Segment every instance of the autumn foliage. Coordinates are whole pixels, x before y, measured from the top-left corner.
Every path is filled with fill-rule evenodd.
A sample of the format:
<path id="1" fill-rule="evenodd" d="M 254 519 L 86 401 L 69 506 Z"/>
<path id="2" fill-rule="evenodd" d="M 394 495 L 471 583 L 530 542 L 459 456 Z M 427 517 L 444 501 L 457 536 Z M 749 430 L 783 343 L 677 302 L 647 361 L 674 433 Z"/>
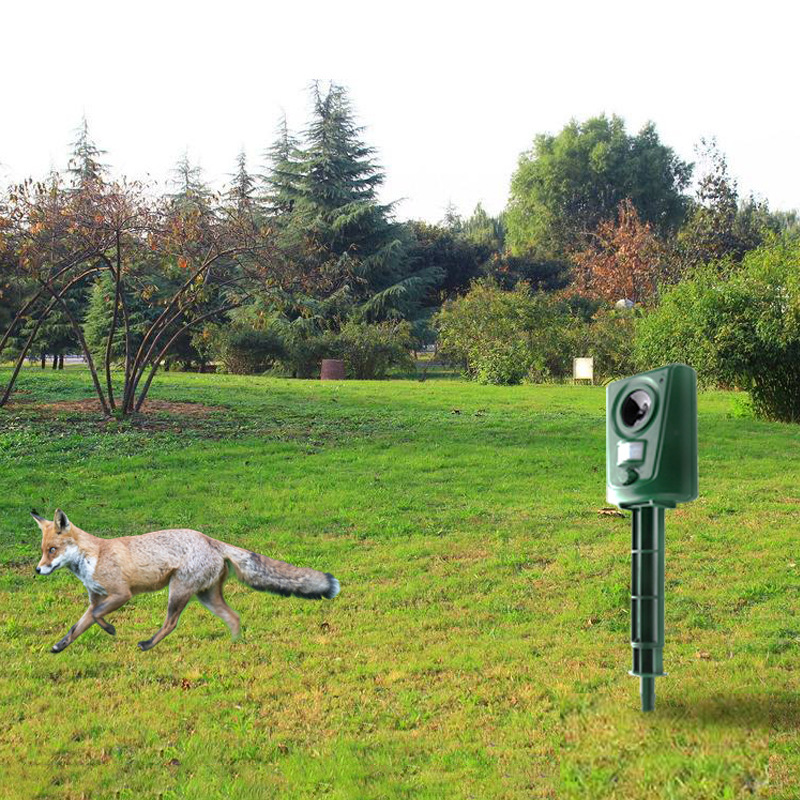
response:
<path id="1" fill-rule="evenodd" d="M 254 292 L 293 286 L 299 279 L 291 270 L 291 261 L 278 252 L 269 229 L 245 209 L 224 204 L 206 207 L 154 196 L 138 183 L 104 181 L 101 177 L 89 178 L 74 187 L 65 186 L 58 175 L 46 182 L 28 182 L 11 188 L 0 209 L 3 233 L 0 254 L 5 269 L 14 276 L 24 298 L 11 323 L 0 334 L 0 355 L 16 330 L 30 329 L 21 346 L 10 380 L 0 392 L 0 407 L 7 402 L 25 357 L 39 329 L 54 310 L 62 311 L 83 351 L 103 412 L 125 415 L 140 410 L 153 379 L 170 347 L 185 333 L 204 321 L 213 321 L 252 297 Z M 80 318 L 71 309 L 68 300 L 103 275 L 109 279 L 111 319 L 99 365 L 85 339 Z M 124 357 L 116 390 L 112 378 L 112 343 L 122 337 Z M 145 326 L 135 325 L 131 309 L 144 304 L 149 309 Z"/>
<path id="2" fill-rule="evenodd" d="M 616 218 L 602 222 L 597 227 L 591 244 L 585 249 L 573 254 L 574 272 L 574 287 L 579 293 L 592 298 L 613 302 L 626 298 L 637 304 L 650 304 L 656 300 L 659 279 L 663 273 L 664 249 L 649 223 L 642 222 L 631 200 L 626 198 L 618 207 Z"/>

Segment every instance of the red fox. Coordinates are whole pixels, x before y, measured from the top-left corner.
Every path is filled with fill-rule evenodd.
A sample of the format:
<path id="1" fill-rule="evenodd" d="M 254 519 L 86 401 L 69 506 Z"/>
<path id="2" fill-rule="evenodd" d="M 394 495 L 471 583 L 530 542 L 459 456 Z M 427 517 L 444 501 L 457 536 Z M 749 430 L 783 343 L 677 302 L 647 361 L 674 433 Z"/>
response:
<path id="1" fill-rule="evenodd" d="M 121 607 L 134 595 L 169 587 L 167 618 L 162 627 L 149 639 L 137 643 L 140 649 L 149 650 L 174 630 L 187 603 L 195 594 L 206 608 L 225 622 L 234 638 L 240 633 L 240 617 L 225 603 L 222 592 L 230 563 L 238 578 L 253 589 L 314 599 L 335 597 L 339 592 L 339 582 L 330 574 L 307 568 L 300 568 L 211 538 L 197 531 L 186 529 L 162 530 L 140 535 L 103 539 L 77 528 L 59 508 L 51 522 L 31 512 L 42 532 L 42 558 L 35 570 L 36 574 L 46 575 L 63 566 L 68 567 L 83 583 L 89 595 L 89 607 L 76 624 L 50 650 L 54 653 L 61 652 L 95 622 L 110 635 L 115 635 L 116 629 L 104 619 L 105 615 Z"/>

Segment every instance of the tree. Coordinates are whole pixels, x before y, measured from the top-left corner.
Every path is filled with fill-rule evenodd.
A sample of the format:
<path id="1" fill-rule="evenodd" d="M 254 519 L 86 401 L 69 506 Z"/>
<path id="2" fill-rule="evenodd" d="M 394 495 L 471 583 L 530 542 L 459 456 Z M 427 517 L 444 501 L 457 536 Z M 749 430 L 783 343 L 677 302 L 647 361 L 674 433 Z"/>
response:
<path id="1" fill-rule="evenodd" d="M 76 133 L 76 140 L 73 144 L 73 152 L 68 162 L 67 174 L 70 178 L 69 188 L 63 186 L 62 176 L 54 170 L 49 174 L 47 182 L 52 197 L 65 190 L 72 193 L 72 213 L 88 219 L 92 214 L 90 206 L 79 208 L 82 198 L 92 197 L 95 188 L 101 184 L 107 168 L 97 160 L 106 152 L 97 147 L 89 136 L 87 120 L 84 116 L 81 127 Z M 31 351 L 39 355 L 43 369 L 48 355 L 53 357 L 53 368 L 63 367 L 64 354 L 80 350 L 80 343 L 65 312 L 57 305 L 46 319 L 28 321 L 10 341 L 19 352 L 29 335 L 33 335 L 30 347 Z M 68 304 L 70 312 L 77 318 L 81 317 L 85 292 L 75 290 L 63 299 Z"/>
<path id="2" fill-rule="evenodd" d="M 800 217 L 796 210 L 785 211 L 779 210 L 770 212 L 771 227 L 778 233 L 796 237 L 800 236 Z"/>
<path id="3" fill-rule="evenodd" d="M 9 209 L 4 202 L 0 199 L 0 331 L 7 330 L 19 309 L 23 305 L 26 288 L 24 275 L 19 268 L 14 257 L 11 230 L 12 222 Z M 2 355 L 2 348 L 0 348 L 0 355 Z"/>
<path id="4" fill-rule="evenodd" d="M 589 245 L 583 250 L 574 254 L 574 286 L 579 294 L 613 303 L 621 299 L 627 299 L 637 303 L 652 303 L 657 297 L 659 283 L 664 267 L 664 248 L 656 237 L 650 224 L 641 221 L 635 207 L 629 198 L 619 204 L 616 220 L 605 220 L 600 223 Z"/>
<path id="5" fill-rule="evenodd" d="M 36 290 L 20 310 L 0 343 L 0 353 L 14 328 L 32 318 L 33 326 L 0 404 L 6 403 L 26 352 L 33 343 L 41 325 L 56 307 L 63 312 L 83 349 L 103 411 L 125 415 L 140 410 L 160 365 L 181 337 L 201 323 L 216 320 L 251 297 L 254 292 L 291 281 L 291 265 L 280 257 L 272 240 L 251 215 L 229 207 L 213 211 L 198 203 L 154 198 L 138 184 L 101 182 L 84 185 L 79 191 L 64 192 L 60 187 L 41 184 L 19 186 L 10 197 L 14 253 Z M 71 311 L 68 297 L 88 279 L 107 272 L 105 287 L 111 311 L 102 359 L 106 379 L 101 382 L 95 356 L 76 314 Z M 114 349 L 124 353 L 119 393 L 111 374 Z M 133 312 L 136 304 L 145 304 L 149 312 L 140 328 Z"/>
<path id="6" fill-rule="evenodd" d="M 503 252 L 505 248 L 505 227 L 503 215 L 496 217 L 490 216 L 479 201 L 470 217 L 460 223 L 460 231 L 467 240 L 486 249 L 491 252 Z"/>
<path id="7" fill-rule="evenodd" d="M 461 233 L 463 226 L 463 222 L 456 206 L 451 201 L 447 203 L 441 225 L 450 231 L 456 233 Z"/>
<path id="8" fill-rule="evenodd" d="M 685 225 L 678 234 L 675 257 L 677 277 L 702 264 L 722 261 L 729 258 L 736 262 L 740 261 L 746 253 L 762 244 L 771 232 L 777 232 L 780 227 L 777 219 L 771 217 L 766 203 L 760 203 L 752 197 L 742 202 L 739 197 L 736 179 L 731 178 L 725 156 L 719 149 L 715 140 L 702 139 L 698 150 L 704 172 L 699 182 L 695 200 Z"/>
<path id="9" fill-rule="evenodd" d="M 363 129 L 356 124 L 349 100 L 343 87 L 332 83 L 325 92 L 317 81 L 311 88 L 312 118 L 304 137 L 304 147 L 299 155 L 298 171 L 301 176 L 297 183 L 291 225 L 294 232 L 302 237 L 306 251 L 315 267 L 323 269 L 343 283 L 354 277 L 358 279 L 354 294 L 361 299 L 367 299 L 370 289 L 381 286 L 396 273 L 402 250 L 398 230 L 388 221 L 391 205 L 380 205 L 377 200 L 377 188 L 383 181 L 383 173 L 374 161 L 374 149 L 364 144 L 361 138 Z"/>
<path id="10" fill-rule="evenodd" d="M 80 127 L 76 131 L 76 137 L 72 145 L 72 153 L 68 163 L 67 171 L 71 178 L 72 187 L 77 190 L 91 183 L 96 183 L 103 180 L 108 171 L 107 165 L 100 161 L 101 157 L 107 154 L 107 151 L 100 149 L 89 134 L 88 122 L 84 114 Z"/>
<path id="11" fill-rule="evenodd" d="M 281 271 L 285 265 L 271 239 L 248 209 L 223 208 L 209 214 L 197 203 L 177 204 L 171 200 L 154 208 L 143 208 L 147 216 L 146 239 L 138 239 L 139 249 L 132 248 L 126 264 L 117 246 L 105 257 L 113 278 L 125 333 L 124 383 L 122 395 L 115 406 L 123 415 L 140 410 L 162 361 L 178 341 L 199 323 L 218 321 L 229 311 L 239 306 L 270 283 L 278 283 L 289 274 Z M 137 287 L 150 308 L 161 311 L 154 319 L 147 318 L 137 347 L 130 314 L 126 312 L 123 301 L 129 291 Z M 116 325 L 112 322 L 107 341 L 106 360 L 108 365 Z M 115 407 L 114 393 L 109 375 L 107 382 L 109 406 Z"/>
<path id="12" fill-rule="evenodd" d="M 384 179 L 384 174 L 374 160 L 375 150 L 362 141 L 363 128 L 357 124 L 346 90 L 334 83 L 325 88 L 318 81 L 311 86 L 312 113 L 301 147 L 295 148 L 286 131 L 273 149 L 274 162 L 281 169 L 271 172 L 273 207 L 286 210 L 278 224 L 281 240 L 303 264 L 305 272 L 325 278 L 318 286 L 327 293 L 346 292 L 352 299 L 351 315 L 365 321 L 415 317 L 427 293 L 443 276 L 437 267 L 416 268 L 407 257 L 408 238 L 405 229 L 391 218 L 393 205 L 378 202 L 377 191 Z"/>
<path id="13" fill-rule="evenodd" d="M 11 354 L 19 355 L 23 346 L 33 334 L 28 352 L 37 355 L 42 369 L 46 366 L 47 357 L 52 356 L 52 369 L 63 368 L 65 355 L 80 349 L 80 344 L 66 314 L 56 306 L 42 324 L 38 320 L 31 318 L 20 328 L 17 336 L 11 338 Z M 73 315 L 79 316 L 83 299 L 81 292 L 73 292 L 74 296 L 65 299 Z M 33 332 L 35 326 L 37 331 Z"/>
<path id="14" fill-rule="evenodd" d="M 662 144 L 653 124 L 648 122 L 635 137 L 626 133 L 623 120 L 615 115 L 610 118 L 603 115 L 580 123 L 573 120 L 556 136 L 541 134 L 536 137 L 532 150 L 522 154 L 512 180 L 506 220 L 509 244 L 514 254 L 533 253 L 541 258 L 564 259 L 571 251 L 583 249 L 600 222 L 613 217 L 620 202 L 629 197 L 643 222 L 650 223 L 659 236 L 676 230 L 684 219 L 687 203 L 683 192 L 691 179 L 692 165 L 680 160 L 670 148 Z"/>
<path id="15" fill-rule="evenodd" d="M 439 307 L 443 298 L 449 298 L 466 291 L 473 280 L 481 276 L 483 266 L 491 254 L 490 247 L 471 241 L 462 234 L 441 226 L 428 224 L 422 221 L 411 221 L 407 225 L 411 237 L 409 241 L 407 253 L 412 266 L 421 269 L 434 267 L 443 275 L 425 300 L 425 305 Z"/>
<path id="16" fill-rule="evenodd" d="M 236 164 L 236 171 L 230 176 L 231 180 L 225 195 L 226 201 L 238 209 L 251 209 L 255 203 L 255 190 L 256 182 L 254 177 L 247 171 L 247 161 L 245 151 L 241 150 L 237 157 Z"/>
<path id="17" fill-rule="evenodd" d="M 104 217 L 96 207 L 102 184 L 89 181 L 75 189 L 67 189 L 59 175 L 52 174 L 47 181 L 37 182 L 27 181 L 10 189 L 3 204 L 6 214 L 3 224 L 3 257 L 12 263 L 26 294 L 20 298 L 20 305 L 0 339 L 0 357 L 21 326 L 31 321 L 9 381 L 0 397 L 0 407 L 7 402 L 27 354 L 54 308 L 64 313 L 78 340 L 82 340 L 82 332 L 68 301 L 69 292 L 80 290 L 87 280 L 103 269 L 96 262 L 113 241 L 113 236 L 104 224 Z M 99 392 L 99 380 L 91 358 L 89 367 L 95 387 Z"/>
<path id="18" fill-rule="evenodd" d="M 128 321 L 127 327 L 114 323 L 116 286 L 114 275 L 107 268 L 95 278 L 90 290 L 83 317 L 82 327 L 87 345 L 96 362 L 106 368 L 118 363 L 125 357 L 126 346 L 133 349 L 138 347 L 149 323 L 153 322 L 160 312 L 150 304 L 152 288 L 143 278 L 155 278 L 150 269 L 129 270 L 127 278 L 132 290 L 125 294 L 125 311 Z M 117 322 L 121 311 L 121 301 L 117 301 Z M 107 345 L 112 326 L 114 331 L 109 349 Z"/>
<path id="19" fill-rule="evenodd" d="M 203 171 L 199 164 L 192 164 L 187 150 L 179 159 L 172 171 L 172 178 L 171 183 L 175 191 L 168 196 L 174 206 L 189 211 L 193 210 L 204 214 L 209 212 L 212 197 L 212 193 L 203 177 Z"/>
<path id="20" fill-rule="evenodd" d="M 267 172 L 262 177 L 264 190 L 263 199 L 268 213 L 280 223 L 285 222 L 287 217 L 293 210 L 297 194 L 297 184 L 300 178 L 299 165 L 300 156 L 297 139 L 290 133 L 286 116 L 282 115 L 278 127 L 275 141 L 265 154 Z"/>

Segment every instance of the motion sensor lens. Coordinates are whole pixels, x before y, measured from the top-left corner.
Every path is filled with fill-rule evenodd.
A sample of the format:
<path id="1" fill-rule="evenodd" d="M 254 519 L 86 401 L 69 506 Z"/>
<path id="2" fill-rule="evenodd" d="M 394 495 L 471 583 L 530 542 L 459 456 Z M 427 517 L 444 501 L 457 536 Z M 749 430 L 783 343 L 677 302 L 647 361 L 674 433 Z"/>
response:
<path id="1" fill-rule="evenodd" d="M 626 397 L 622 404 L 620 413 L 623 424 L 628 427 L 634 429 L 641 427 L 650 415 L 652 409 L 653 403 L 651 396 L 645 390 L 636 390 Z"/>

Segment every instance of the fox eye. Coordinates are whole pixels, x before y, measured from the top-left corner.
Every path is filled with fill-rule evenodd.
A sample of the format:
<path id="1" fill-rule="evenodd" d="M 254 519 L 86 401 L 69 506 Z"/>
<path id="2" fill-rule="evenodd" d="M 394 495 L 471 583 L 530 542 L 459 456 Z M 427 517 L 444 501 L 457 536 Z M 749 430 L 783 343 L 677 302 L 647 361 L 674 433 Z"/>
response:
<path id="1" fill-rule="evenodd" d="M 48 552 L 50 553 L 48 554 L 52 554 L 56 552 L 56 548 L 54 547 L 50 547 Z"/>

